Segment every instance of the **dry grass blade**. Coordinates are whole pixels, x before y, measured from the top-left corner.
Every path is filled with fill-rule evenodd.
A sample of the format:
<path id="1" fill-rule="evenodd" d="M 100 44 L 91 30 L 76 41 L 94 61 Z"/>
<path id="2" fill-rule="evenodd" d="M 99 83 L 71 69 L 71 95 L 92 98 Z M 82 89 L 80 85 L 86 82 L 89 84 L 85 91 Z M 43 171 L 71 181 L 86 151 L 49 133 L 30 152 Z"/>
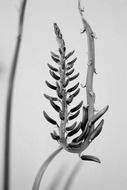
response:
<path id="1" fill-rule="evenodd" d="M 32 190 L 39 190 L 40 183 L 45 171 L 46 171 L 47 168 L 50 163 L 53 159 L 53 158 L 64 148 L 60 147 L 52 153 L 46 160 L 42 165 L 39 170 L 37 174 L 33 185 Z"/>
<path id="2" fill-rule="evenodd" d="M 15 78 L 16 70 L 19 54 L 22 37 L 23 28 L 24 20 L 25 11 L 27 0 L 22 0 L 21 5 L 19 19 L 18 33 L 17 38 L 14 54 L 12 63 L 10 75 L 9 79 L 9 83 L 7 95 L 6 113 L 5 118 L 5 143 L 4 162 L 4 173 L 3 186 L 3 190 L 8 190 L 9 188 L 9 182 L 10 164 L 10 151 L 11 139 L 10 135 L 11 131 L 11 118 L 12 102 L 13 94 L 14 82 Z"/>

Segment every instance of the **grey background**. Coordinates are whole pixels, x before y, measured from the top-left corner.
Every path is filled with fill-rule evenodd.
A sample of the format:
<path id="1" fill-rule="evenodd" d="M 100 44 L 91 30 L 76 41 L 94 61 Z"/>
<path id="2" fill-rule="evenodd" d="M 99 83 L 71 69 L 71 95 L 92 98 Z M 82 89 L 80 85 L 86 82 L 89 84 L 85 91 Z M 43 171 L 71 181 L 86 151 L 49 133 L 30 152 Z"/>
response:
<path id="1" fill-rule="evenodd" d="M 86 75 L 87 63 L 87 45 L 86 36 L 79 33 L 82 28 L 82 24 L 77 7 L 77 0 L 45 0 L 32 1 L 28 0 L 25 19 L 23 38 L 17 72 L 15 86 L 13 106 L 12 129 L 11 172 L 11 186 L 13 190 L 26 190 L 31 189 L 36 173 L 42 163 L 52 151 L 56 149 L 58 145 L 50 137 L 50 133 L 54 128 L 45 121 L 42 113 L 44 108 L 52 116 L 57 118 L 57 115 L 43 96 L 43 92 L 52 93 L 45 85 L 45 80 L 53 81 L 48 72 L 47 62 L 52 63 L 50 56 L 50 51 L 57 51 L 58 47 L 55 38 L 53 27 L 52 23 L 57 22 L 63 34 L 66 45 L 68 51 L 75 49 L 76 51 L 75 55 L 78 59 L 75 65 L 76 70 L 80 72 L 79 81 L 84 84 Z M 91 154 L 99 157 L 102 162 L 100 165 L 92 162 L 83 162 L 82 166 L 74 182 L 72 189 L 102 190 L 125 190 L 127 185 L 127 153 L 126 149 L 127 141 L 126 111 L 127 103 L 126 99 L 127 95 L 127 89 L 126 85 L 127 77 L 127 23 L 127 0 L 88 0 L 82 0 L 82 3 L 85 7 L 85 12 L 86 18 L 92 27 L 98 38 L 95 42 L 96 44 L 96 67 L 98 75 L 94 76 L 94 90 L 96 94 L 96 100 L 95 105 L 96 109 L 100 109 L 109 104 L 110 108 L 104 116 L 105 122 L 102 133 L 91 145 L 84 153 Z M 0 156 L 0 182 L 2 182 L 3 146 L 4 122 L 5 104 L 9 72 L 15 44 L 17 31 L 19 9 L 20 5 L 20 0 L 0 0 Z M 62 165 L 66 171 L 65 176 L 61 178 L 63 185 L 66 180 L 73 167 L 78 160 L 78 156 L 63 151 L 51 164 L 45 174 L 40 188 L 47 189 Z M 76 101 L 79 102 L 80 98 L 85 100 L 85 90 L 81 88 L 81 92 Z"/>

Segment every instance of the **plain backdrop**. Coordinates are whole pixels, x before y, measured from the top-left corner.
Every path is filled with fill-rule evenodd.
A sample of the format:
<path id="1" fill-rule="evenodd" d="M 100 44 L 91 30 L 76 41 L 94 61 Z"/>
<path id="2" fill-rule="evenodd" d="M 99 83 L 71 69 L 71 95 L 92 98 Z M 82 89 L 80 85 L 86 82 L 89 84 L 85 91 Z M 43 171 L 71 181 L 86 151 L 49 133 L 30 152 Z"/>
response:
<path id="1" fill-rule="evenodd" d="M 80 33 L 82 29 L 82 24 L 77 5 L 77 0 L 28 0 L 26 10 L 23 37 L 17 70 L 14 91 L 12 115 L 11 147 L 11 190 L 30 190 L 37 172 L 40 166 L 50 153 L 58 147 L 57 143 L 50 138 L 50 132 L 55 128 L 47 122 L 43 116 L 43 110 L 46 110 L 52 117 L 57 118 L 57 114 L 51 107 L 48 101 L 44 98 L 43 93 L 54 94 L 45 84 L 45 80 L 55 83 L 48 72 L 47 63 L 54 64 L 50 57 L 50 51 L 59 51 L 54 33 L 53 24 L 55 22 L 59 25 L 65 41 L 68 52 L 75 49 L 75 54 L 73 57 L 77 56 L 78 60 L 75 64 L 75 72 L 80 72 L 80 77 L 77 79 L 80 83 L 85 84 L 87 65 L 87 44 L 86 35 Z M 108 104 L 110 106 L 108 111 L 103 117 L 105 121 L 102 133 L 89 147 L 84 153 L 93 155 L 99 157 L 103 163 L 99 164 L 90 162 L 83 162 L 72 185 L 71 189 L 90 190 L 126 190 L 127 186 L 127 126 L 126 122 L 127 116 L 127 20 L 127 0 L 82 0 L 82 4 L 85 8 L 85 17 L 91 26 L 97 37 L 95 41 L 96 55 L 96 69 L 98 74 L 94 78 L 94 89 L 96 96 L 95 108 L 99 110 Z M 8 79 L 16 40 L 20 4 L 21 0 L 0 0 L 0 189 L 2 189 L 3 151 L 5 109 L 7 92 Z M 77 155 L 62 151 L 54 160 L 50 165 L 43 178 L 40 189 L 48 190 L 56 176 L 60 183 L 59 190 L 63 188 L 73 168 L 79 159 Z M 84 105 L 86 105 L 85 89 L 81 89 L 81 93 L 72 104 L 74 105 L 82 99 L 84 100 Z"/>

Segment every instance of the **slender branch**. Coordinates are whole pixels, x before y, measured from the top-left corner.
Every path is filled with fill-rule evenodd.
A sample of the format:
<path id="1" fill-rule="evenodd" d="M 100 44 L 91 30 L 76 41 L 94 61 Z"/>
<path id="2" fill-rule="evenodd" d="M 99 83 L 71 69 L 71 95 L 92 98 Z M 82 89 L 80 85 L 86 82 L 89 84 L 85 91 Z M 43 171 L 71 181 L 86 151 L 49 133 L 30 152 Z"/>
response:
<path id="1" fill-rule="evenodd" d="M 92 30 L 92 29 L 88 23 L 85 19 L 83 15 L 84 10 L 81 7 L 81 3 L 80 5 L 81 0 L 78 0 L 78 6 L 82 21 L 83 25 L 84 29 L 83 27 L 83 32 L 86 32 L 88 44 L 88 67 L 86 81 L 86 86 L 87 102 L 88 107 L 89 105 L 88 110 L 88 118 L 89 120 L 93 117 L 94 113 L 94 106 L 95 98 L 95 94 L 93 90 L 93 76 L 95 72 L 96 74 L 95 65 L 95 55 L 94 40 L 95 36 Z"/>
<path id="2" fill-rule="evenodd" d="M 17 64 L 19 55 L 20 47 L 22 36 L 23 29 L 24 17 L 26 4 L 27 0 L 23 0 L 21 4 L 20 14 L 19 18 L 19 22 L 18 31 L 17 40 L 14 53 L 10 75 L 9 82 L 7 98 L 6 110 L 5 121 L 5 140 L 4 147 L 5 145 L 4 160 L 4 169 L 3 190 L 7 190 L 9 189 L 10 167 L 10 154 L 11 136 L 11 116 L 12 104 L 13 90 L 14 86 L 14 82 L 16 71 Z"/>
<path id="3" fill-rule="evenodd" d="M 60 147 L 52 153 L 45 161 L 40 168 L 37 174 L 33 185 L 32 190 L 39 190 L 40 183 L 45 171 L 46 171 L 47 168 L 50 163 L 53 159 L 53 158 L 64 148 Z"/>

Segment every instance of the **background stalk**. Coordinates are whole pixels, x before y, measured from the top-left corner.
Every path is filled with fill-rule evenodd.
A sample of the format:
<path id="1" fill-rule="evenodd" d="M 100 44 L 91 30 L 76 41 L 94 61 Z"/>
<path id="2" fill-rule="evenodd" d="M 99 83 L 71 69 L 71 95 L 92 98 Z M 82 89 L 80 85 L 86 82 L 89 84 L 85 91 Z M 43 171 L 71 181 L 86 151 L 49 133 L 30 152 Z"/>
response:
<path id="1" fill-rule="evenodd" d="M 22 37 L 23 28 L 24 18 L 25 11 L 26 5 L 27 0 L 22 0 L 20 10 L 19 22 L 18 31 L 17 40 L 14 53 L 11 69 L 9 80 L 8 90 L 7 97 L 6 111 L 5 118 L 5 131 L 4 154 L 4 168 L 3 185 L 3 190 L 9 190 L 10 178 L 10 158 L 11 140 L 11 122 L 12 100 L 13 96 L 14 82 L 15 78 L 16 70 L 19 54 Z"/>
<path id="2" fill-rule="evenodd" d="M 71 189 L 71 185 L 72 185 L 75 178 L 79 171 L 81 167 L 81 162 L 77 162 L 70 174 L 64 186 L 64 189 L 62 190 L 70 190 Z"/>

